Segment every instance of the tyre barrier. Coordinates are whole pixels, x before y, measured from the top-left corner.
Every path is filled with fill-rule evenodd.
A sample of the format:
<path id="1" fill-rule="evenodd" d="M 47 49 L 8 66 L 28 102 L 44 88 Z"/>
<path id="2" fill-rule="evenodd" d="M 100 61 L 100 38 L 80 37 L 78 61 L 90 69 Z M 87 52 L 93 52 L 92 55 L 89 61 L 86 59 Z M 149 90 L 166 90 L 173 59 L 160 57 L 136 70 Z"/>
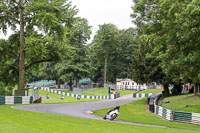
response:
<path id="1" fill-rule="evenodd" d="M 200 114 L 196 113 L 187 112 L 177 111 L 170 110 L 166 108 L 156 105 L 155 106 L 155 111 L 154 113 L 159 116 L 169 121 L 173 121 L 178 122 L 191 124 L 200 125 Z"/>
<path id="2" fill-rule="evenodd" d="M 42 87 L 39 89 L 53 93 L 67 96 L 71 97 L 75 97 L 75 98 L 79 97 L 83 99 L 111 99 L 111 97 L 109 96 L 95 96 L 81 95 L 77 94 L 69 93 L 64 92 L 55 90 L 53 89 L 48 88 L 50 87 Z"/>
<path id="3" fill-rule="evenodd" d="M 144 93 L 140 94 L 136 93 L 133 93 L 133 98 L 143 98 L 148 97 L 152 95 L 154 94 L 152 93 Z"/>
<path id="4" fill-rule="evenodd" d="M 169 121 L 173 121 L 173 111 L 163 107 L 155 105 L 155 112 L 154 113 L 159 116 Z"/>
<path id="5" fill-rule="evenodd" d="M 15 104 L 32 104 L 33 102 L 33 97 L 31 96 L 0 96 L 0 105 Z"/>

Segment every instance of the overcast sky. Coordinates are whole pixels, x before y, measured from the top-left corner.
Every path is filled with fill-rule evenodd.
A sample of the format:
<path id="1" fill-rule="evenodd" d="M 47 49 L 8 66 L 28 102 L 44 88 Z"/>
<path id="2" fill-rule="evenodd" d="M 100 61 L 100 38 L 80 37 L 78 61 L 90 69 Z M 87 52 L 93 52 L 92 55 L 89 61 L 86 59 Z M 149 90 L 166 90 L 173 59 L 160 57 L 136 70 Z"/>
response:
<path id="1" fill-rule="evenodd" d="M 110 23 L 114 24 L 120 29 L 128 28 L 130 27 L 134 27 L 134 26 L 131 21 L 130 15 L 132 12 L 131 7 L 133 4 L 132 0 L 72 0 L 72 4 L 76 6 L 77 10 L 78 8 L 79 10 L 78 16 L 85 18 L 89 21 L 89 26 L 90 24 L 93 28 L 92 29 L 93 33 L 92 38 L 98 29 L 98 25 L 100 25 L 106 23 Z M 0 36 L 0 38 L 5 38 L 1 31 Z M 10 35 L 9 33 L 11 32 L 9 32 L 6 38 Z"/>
<path id="2" fill-rule="evenodd" d="M 92 38 L 98 29 L 98 25 L 100 25 L 106 23 L 110 23 L 114 24 L 120 29 L 128 28 L 130 27 L 134 27 L 133 23 L 131 22 L 132 20 L 130 16 L 130 14 L 134 11 L 132 11 L 131 7 L 133 4 L 132 0 L 72 0 L 72 4 L 76 6 L 79 11 L 78 16 L 86 18 L 89 22 L 89 26 L 90 24 L 93 28 L 92 29 L 93 33 Z"/>

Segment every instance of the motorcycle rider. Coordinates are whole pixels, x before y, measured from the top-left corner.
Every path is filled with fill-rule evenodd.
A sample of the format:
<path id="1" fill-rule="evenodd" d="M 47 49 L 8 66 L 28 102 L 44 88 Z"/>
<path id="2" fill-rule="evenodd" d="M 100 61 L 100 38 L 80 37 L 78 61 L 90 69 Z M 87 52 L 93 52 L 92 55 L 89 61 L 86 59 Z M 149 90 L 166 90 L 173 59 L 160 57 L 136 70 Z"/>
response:
<path id="1" fill-rule="evenodd" d="M 116 106 L 116 107 L 112 109 L 107 112 L 103 119 L 106 119 L 106 116 L 110 114 L 109 113 L 113 111 L 118 110 L 119 113 L 119 110 L 120 106 Z"/>

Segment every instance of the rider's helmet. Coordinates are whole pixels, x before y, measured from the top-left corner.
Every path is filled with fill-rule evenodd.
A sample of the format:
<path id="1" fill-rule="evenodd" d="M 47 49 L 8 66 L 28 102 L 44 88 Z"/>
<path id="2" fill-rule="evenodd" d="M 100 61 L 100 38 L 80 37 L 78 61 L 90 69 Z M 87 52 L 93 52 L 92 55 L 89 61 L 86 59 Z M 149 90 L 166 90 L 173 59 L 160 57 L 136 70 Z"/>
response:
<path id="1" fill-rule="evenodd" d="M 119 110 L 120 106 L 116 106 L 115 108 Z"/>

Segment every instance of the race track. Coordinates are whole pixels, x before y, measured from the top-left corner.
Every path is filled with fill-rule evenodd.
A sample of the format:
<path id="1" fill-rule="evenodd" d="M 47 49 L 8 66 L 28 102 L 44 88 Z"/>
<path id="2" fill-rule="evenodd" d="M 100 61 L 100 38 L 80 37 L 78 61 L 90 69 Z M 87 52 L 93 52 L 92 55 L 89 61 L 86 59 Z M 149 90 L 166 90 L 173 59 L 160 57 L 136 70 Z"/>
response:
<path id="1" fill-rule="evenodd" d="M 132 94 L 124 96 L 123 96 L 117 99 L 111 100 L 105 100 L 89 102 L 83 102 L 71 103 L 53 104 L 41 104 L 27 105 L 13 106 L 13 108 L 29 111 L 47 113 L 59 115 L 63 115 L 75 117 L 82 118 L 90 119 L 103 120 L 102 117 L 92 115 L 91 112 L 91 111 L 101 109 L 112 107 L 119 105 L 125 104 L 133 101 L 140 100 L 137 98 L 132 98 Z M 136 123 L 129 122 L 117 120 L 115 120 L 111 122 L 113 122 L 127 124 L 140 126 L 144 126 L 161 128 L 165 128 L 178 130 L 182 130 L 192 132 L 200 132 L 200 131 L 196 131 L 180 129 L 170 128 L 162 126 L 152 125 Z"/>

